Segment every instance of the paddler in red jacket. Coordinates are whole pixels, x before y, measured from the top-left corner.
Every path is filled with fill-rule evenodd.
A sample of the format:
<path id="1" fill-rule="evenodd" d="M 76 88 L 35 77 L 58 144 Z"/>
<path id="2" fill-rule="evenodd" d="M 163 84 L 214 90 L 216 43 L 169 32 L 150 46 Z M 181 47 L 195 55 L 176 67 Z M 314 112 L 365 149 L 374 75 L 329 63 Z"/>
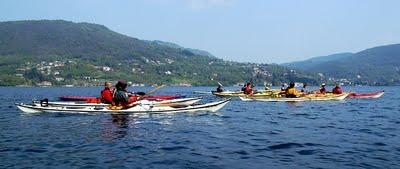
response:
<path id="1" fill-rule="evenodd" d="M 325 83 L 322 83 L 320 88 L 318 92 L 316 93 L 319 94 L 326 94 L 327 92 L 325 88 L 326 84 L 325 86 Z"/>
<path id="2" fill-rule="evenodd" d="M 244 94 L 248 94 L 246 95 L 250 94 L 253 94 L 252 84 L 251 83 L 247 83 L 247 84 L 244 90 Z"/>
<path id="3" fill-rule="evenodd" d="M 343 93 L 342 89 L 339 84 L 335 84 L 337 85 L 332 89 L 332 93 L 335 94 L 342 94 Z"/>
<path id="4" fill-rule="evenodd" d="M 107 104 L 112 104 L 113 98 L 113 93 L 114 91 L 112 87 L 112 83 L 110 82 L 105 82 L 105 87 L 101 92 L 101 102 Z"/>

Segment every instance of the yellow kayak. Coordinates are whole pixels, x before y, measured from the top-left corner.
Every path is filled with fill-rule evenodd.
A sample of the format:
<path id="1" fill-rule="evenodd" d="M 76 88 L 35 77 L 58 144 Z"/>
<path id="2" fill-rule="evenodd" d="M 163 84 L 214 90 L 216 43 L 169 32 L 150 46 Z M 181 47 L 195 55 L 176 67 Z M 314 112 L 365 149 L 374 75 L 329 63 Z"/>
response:
<path id="1" fill-rule="evenodd" d="M 269 90 L 265 91 L 265 90 L 261 92 L 256 92 L 252 94 L 246 95 L 248 94 L 245 94 L 241 91 L 231 91 L 217 92 L 213 91 L 212 94 L 216 96 L 223 97 L 244 97 L 248 96 L 253 97 L 264 97 L 271 96 L 280 92 L 277 90 Z"/>
<path id="2" fill-rule="evenodd" d="M 258 101 L 277 102 L 281 102 L 279 101 L 288 102 L 308 101 L 321 101 L 340 100 L 344 100 L 349 94 L 350 93 L 336 94 L 329 93 L 327 94 L 310 94 L 295 98 L 277 97 L 260 97 L 244 96 L 239 98 L 243 101 Z"/>

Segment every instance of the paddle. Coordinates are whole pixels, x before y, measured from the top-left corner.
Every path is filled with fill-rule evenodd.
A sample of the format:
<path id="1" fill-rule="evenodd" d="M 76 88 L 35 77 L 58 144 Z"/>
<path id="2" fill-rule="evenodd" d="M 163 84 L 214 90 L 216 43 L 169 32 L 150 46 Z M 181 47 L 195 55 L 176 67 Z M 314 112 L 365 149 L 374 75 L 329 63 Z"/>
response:
<path id="1" fill-rule="evenodd" d="M 135 94 L 141 96 L 141 97 L 149 95 L 155 93 L 155 92 L 163 87 L 165 87 L 165 85 L 162 85 L 154 89 L 149 92 L 145 93 L 146 92 L 132 92 L 134 93 L 130 92 L 129 94 Z"/>
<path id="2" fill-rule="evenodd" d="M 166 86 L 167 85 L 160 85 L 162 86 L 158 86 L 158 87 L 154 89 L 149 92 L 148 92 L 143 95 L 142 96 L 142 97 L 150 95 L 156 92 L 162 88 Z"/>
<path id="3" fill-rule="evenodd" d="M 144 92 L 140 92 L 141 94 L 143 93 L 143 95 L 140 95 L 134 103 L 132 103 L 126 107 L 132 107 L 138 104 L 138 101 L 142 100 L 147 96 L 148 96 L 156 92 L 162 88 L 166 86 L 167 85 L 161 85 L 154 89 L 149 92 L 145 93 Z"/>

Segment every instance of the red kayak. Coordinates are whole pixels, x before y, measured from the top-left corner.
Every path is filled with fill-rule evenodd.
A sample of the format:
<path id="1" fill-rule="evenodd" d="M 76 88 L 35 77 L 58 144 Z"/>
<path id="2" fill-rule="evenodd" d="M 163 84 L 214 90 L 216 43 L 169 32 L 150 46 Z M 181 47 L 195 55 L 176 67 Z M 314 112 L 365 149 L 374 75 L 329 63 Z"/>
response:
<path id="1" fill-rule="evenodd" d="M 61 101 L 81 101 L 96 100 L 97 98 L 98 97 L 84 96 L 60 96 L 59 99 Z"/>
<path id="2" fill-rule="evenodd" d="M 361 99 L 368 98 L 377 98 L 381 97 L 384 93 L 384 91 L 378 91 L 380 92 L 366 93 L 351 93 L 346 97 L 351 98 L 357 98 Z"/>
<path id="3" fill-rule="evenodd" d="M 60 95 L 59 100 L 64 101 L 78 101 L 93 102 L 94 100 L 98 100 L 98 98 L 93 96 L 61 96 Z M 151 101 L 155 101 L 170 100 L 175 99 L 182 98 L 185 96 L 179 95 L 152 95 L 148 96 L 145 96 L 144 99 Z"/>

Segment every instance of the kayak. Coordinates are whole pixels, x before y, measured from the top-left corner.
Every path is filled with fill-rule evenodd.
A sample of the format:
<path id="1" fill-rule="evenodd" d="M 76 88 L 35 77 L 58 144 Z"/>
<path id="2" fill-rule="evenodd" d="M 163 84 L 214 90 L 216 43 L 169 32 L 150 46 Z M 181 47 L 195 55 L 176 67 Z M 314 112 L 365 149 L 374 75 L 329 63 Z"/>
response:
<path id="1" fill-rule="evenodd" d="M 154 106 L 144 104 L 140 104 L 130 108 L 119 110 L 115 110 L 108 107 L 103 107 L 89 106 L 85 107 L 65 106 L 58 106 L 54 107 L 50 106 L 32 105 L 21 103 L 15 105 L 22 111 L 28 113 L 54 112 L 59 113 L 124 113 L 128 114 L 141 113 L 166 113 L 187 112 L 206 111 L 215 112 L 219 110 L 224 107 L 228 102 L 229 104 L 230 99 L 225 100 L 198 105 L 182 106 L 158 106 L 152 107 Z"/>
<path id="2" fill-rule="evenodd" d="M 198 97 L 194 98 L 184 98 L 168 100 L 157 101 L 141 100 L 137 102 L 140 104 L 146 104 L 156 106 L 186 106 L 194 104 L 198 102 L 202 99 L 201 97 Z M 67 106 L 82 107 L 86 107 L 90 106 L 95 107 L 104 107 L 109 106 L 109 104 L 99 103 L 92 103 L 72 102 L 49 102 L 45 100 L 41 100 L 43 101 L 33 101 L 33 105 L 39 106 L 44 105 L 55 107 L 58 106 Z"/>
<path id="3" fill-rule="evenodd" d="M 78 101 L 93 102 L 93 101 L 98 99 L 97 97 L 91 96 L 60 96 L 59 99 L 61 101 Z M 182 98 L 185 96 L 177 95 L 151 95 L 149 96 L 145 96 L 144 99 L 147 100 L 153 101 L 160 100 L 170 100 L 175 99 Z"/>
<path id="4" fill-rule="evenodd" d="M 216 96 L 223 97 L 244 97 L 248 96 L 259 97 L 264 97 L 273 95 L 277 93 L 277 91 L 273 90 L 268 90 L 270 91 L 257 92 L 253 94 L 248 95 L 243 93 L 242 91 L 226 91 L 220 92 L 212 91 L 212 94 Z"/>
<path id="5" fill-rule="evenodd" d="M 348 96 L 348 98 L 357 98 L 361 99 L 372 98 L 378 98 L 384 95 L 384 91 L 377 91 L 379 92 L 365 93 L 350 93 Z"/>
<path id="6" fill-rule="evenodd" d="M 304 96 L 296 98 L 276 97 L 263 97 L 265 98 L 257 97 L 241 97 L 239 98 L 243 101 L 256 101 L 275 102 L 292 102 L 311 101 L 331 101 L 344 100 L 349 94 L 350 93 L 346 93 L 342 94 L 337 94 L 339 95 L 331 94 L 320 95 L 316 94 L 311 94 Z"/>

